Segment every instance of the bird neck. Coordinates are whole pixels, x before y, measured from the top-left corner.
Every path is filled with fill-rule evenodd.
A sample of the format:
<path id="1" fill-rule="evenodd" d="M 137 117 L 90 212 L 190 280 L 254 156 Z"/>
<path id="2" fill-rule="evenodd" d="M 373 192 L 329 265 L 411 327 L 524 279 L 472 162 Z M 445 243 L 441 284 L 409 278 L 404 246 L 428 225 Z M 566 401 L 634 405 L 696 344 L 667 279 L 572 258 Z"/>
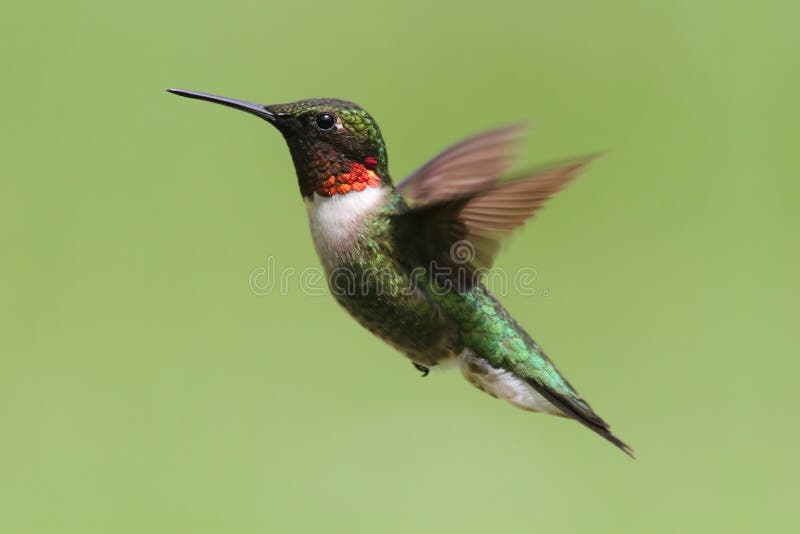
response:
<path id="1" fill-rule="evenodd" d="M 352 162 L 348 168 L 340 168 L 328 175 L 319 176 L 316 185 L 314 192 L 319 195 L 325 197 L 332 197 L 338 195 L 343 195 L 354 194 L 362 192 L 369 188 L 377 188 L 381 186 L 382 180 L 375 170 L 362 163 Z"/>
<path id="2" fill-rule="evenodd" d="M 294 139 L 289 144 L 296 171 L 301 194 L 306 199 L 315 194 L 324 197 L 333 197 L 339 195 L 347 195 L 362 192 L 368 189 L 391 184 L 386 162 L 385 152 L 369 155 L 351 156 L 335 149 L 331 145 L 323 143 L 314 143 L 304 139 Z"/>

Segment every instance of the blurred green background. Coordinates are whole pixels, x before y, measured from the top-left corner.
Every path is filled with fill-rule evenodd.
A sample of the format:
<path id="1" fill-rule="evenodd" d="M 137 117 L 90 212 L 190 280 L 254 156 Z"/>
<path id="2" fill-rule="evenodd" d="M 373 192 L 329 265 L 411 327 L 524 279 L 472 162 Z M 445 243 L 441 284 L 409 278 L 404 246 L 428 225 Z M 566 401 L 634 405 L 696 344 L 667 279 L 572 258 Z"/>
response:
<path id="1" fill-rule="evenodd" d="M 798 46 L 796 2 L 461 2 L 201 2 L 8 2 L 0 10 L 3 59 L 0 206 L 2 330 L 0 344 L 0 533 L 502 532 L 797 532 L 797 414 L 798 178 Z M 639 460 L 630 459 L 576 423 L 521 411 L 479 393 L 453 372 L 421 379 L 406 360 L 356 325 L 329 297 L 307 295 L 291 282 L 287 294 L 256 295 L 248 286 L 249 275 L 274 257 L 278 269 L 317 267 L 289 155 L 277 131 L 245 114 L 166 94 L 170 85 L 270 103 L 323 95 L 357 100 L 377 118 L 386 137 L 395 181 L 450 142 L 481 129 L 529 117 L 536 124 L 524 165 L 607 149 L 609 153 L 508 243 L 497 264 L 505 269 L 536 268 L 538 295 L 509 294 L 503 300 L 620 436 L 637 448 Z"/>

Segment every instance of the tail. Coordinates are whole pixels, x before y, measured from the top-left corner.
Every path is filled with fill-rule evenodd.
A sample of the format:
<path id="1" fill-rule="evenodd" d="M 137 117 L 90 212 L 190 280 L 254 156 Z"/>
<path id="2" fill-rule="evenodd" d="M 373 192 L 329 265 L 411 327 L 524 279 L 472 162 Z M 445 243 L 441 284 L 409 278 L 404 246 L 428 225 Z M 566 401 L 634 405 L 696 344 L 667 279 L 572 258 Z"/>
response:
<path id="1" fill-rule="evenodd" d="M 495 397 L 504 399 L 515 405 L 524 409 L 569 417 L 576 420 L 614 445 L 631 457 L 635 458 L 633 449 L 612 433 L 609 426 L 574 389 L 537 344 L 510 316 L 490 293 L 482 288 L 475 288 L 483 293 L 484 303 L 494 307 L 494 313 L 484 315 L 486 321 L 492 321 L 489 328 L 486 322 L 470 330 L 466 337 L 469 349 L 462 359 L 461 369 L 463 374 L 473 385 Z"/>
<path id="2" fill-rule="evenodd" d="M 487 359 L 470 350 L 462 357 L 461 370 L 466 379 L 479 389 L 494 397 L 505 400 L 516 406 L 530 411 L 543 412 L 574 419 L 604 438 L 635 459 L 634 450 L 612 433 L 608 424 L 594 412 L 588 404 L 580 398 L 571 386 L 562 378 L 563 383 L 569 387 L 569 393 L 559 393 L 535 377 L 525 376 L 525 372 L 519 372 L 512 367 L 496 366 Z M 547 359 L 551 369 L 556 373 L 555 367 Z M 545 355 L 539 352 L 540 357 Z"/>
<path id="3" fill-rule="evenodd" d="M 635 459 L 634 450 L 611 432 L 610 425 L 594 412 L 588 403 L 578 396 L 559 394 L 540 384 L 535 379 L 525 379 L 528 384 L 538 391 L 552 403 L 560 409 L 568 416 L 576 420 L 617 447 L 633 459 Z"/>

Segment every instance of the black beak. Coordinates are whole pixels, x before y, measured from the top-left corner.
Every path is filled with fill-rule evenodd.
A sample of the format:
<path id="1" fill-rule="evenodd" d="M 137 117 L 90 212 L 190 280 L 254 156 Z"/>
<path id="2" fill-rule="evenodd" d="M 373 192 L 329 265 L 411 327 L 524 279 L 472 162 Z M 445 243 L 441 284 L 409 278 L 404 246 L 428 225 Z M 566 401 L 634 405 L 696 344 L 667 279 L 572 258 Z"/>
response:
<path id="1" fill-rule="evenodd" d="M 247 112 L 266 120 L 271 123 L 275 123 L 276 115 L 268 110 L 262 105 L 236 99 L 224 97 L 206 93 L 191 91 L 180 89 L 167 89 L 168 92 L 184 97 L 212 102 Z"/>

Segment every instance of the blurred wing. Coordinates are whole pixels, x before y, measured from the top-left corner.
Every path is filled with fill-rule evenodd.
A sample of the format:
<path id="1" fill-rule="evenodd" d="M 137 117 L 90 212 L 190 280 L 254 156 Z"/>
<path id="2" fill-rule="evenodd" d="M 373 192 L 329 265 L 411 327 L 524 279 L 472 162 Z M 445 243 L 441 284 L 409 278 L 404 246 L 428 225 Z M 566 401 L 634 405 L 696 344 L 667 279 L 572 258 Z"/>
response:
<path id="1" fill-rule="evenodd" d="M 475 194 L 464 206 L 459 215 L 466 225 L 470 236 L 491 237 L 502 237 L 514 229 L 521 226 L 551 197 L 566 186 L 595 156 L 590 156 L 554 166 L 534 171 L 500 185 L 483 193 Z"/>
<path id="2" fill-rule="evenodd" d="M 409 258 L 414 266 L 423 266 L 456 284 L 460 290 L 469 289 L 480 277 L 480 270 L 491 267 L 501 239 L 526 222 L 547 199 L 565 187 L 595 156 L 591 156 L 525 174 L 521 177 L 471 195 L 420 206 L 397 216 L 395 228 L 398 243 L 405 247 L 404 256 Z"/>
<path id="3" fill-rule="evenodd" d="M 446 149 L 404 179 L 397 187 L 398 191 L 413 204 L 423 205 L 450 199 L 486 189 L 497 183 L 500 175 L 509 167 L 519 150 L 520 141 L 526 128 L 520 123 L 487 131 L 466 139 Z"/>

